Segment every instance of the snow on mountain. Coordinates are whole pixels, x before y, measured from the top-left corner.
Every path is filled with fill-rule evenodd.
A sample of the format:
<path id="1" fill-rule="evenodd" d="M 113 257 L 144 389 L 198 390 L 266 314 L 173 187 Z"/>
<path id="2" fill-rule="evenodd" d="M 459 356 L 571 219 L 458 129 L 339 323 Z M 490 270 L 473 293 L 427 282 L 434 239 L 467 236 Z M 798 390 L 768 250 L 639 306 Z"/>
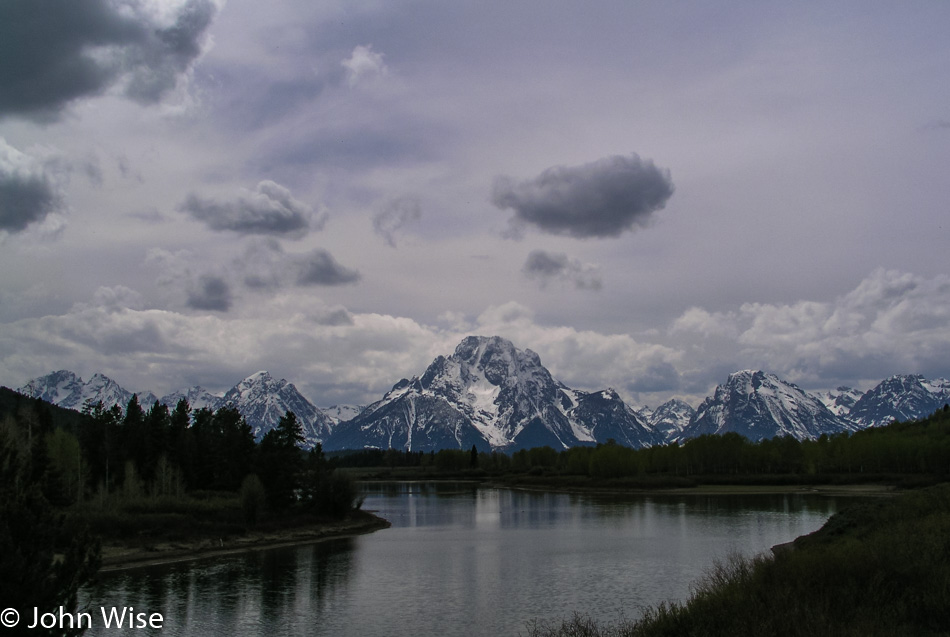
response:
<path id="1" fill-rule="evenodd" d="M 683 432 L 682 438 L 690 438 L 705 434 L 738 433 L 753 441 L 780 436 L 791 436 L 800 440 L 856 429 L 851 423 L 830 411 L 822 401 L 793 384 L 781 380 L 774 375 L 758 371 L 747 370 L 731 373 L 726 383 L 718 386 L 714 394 L 702 403 Z"/>
<path id="2" fill-rule="evenodd" d="M 305 441 L 304 448 L 312 448 L 317 442 L 323 442 L 330 434 L 333 423 L 323 412 L 301 394 L 293 384 L 284 379 L 275 379 L 267 371 L 261 371 L 247 377 L 227 392 L 222 399 L 222 405 L 231 405 L 239 411 L 251 427 L 256 440 L 260 440 L 268 431 L 276 427 L 287 411 L 292 411 L 302 425 Z"/>
<path id="3" fill-rule="evenodd" d="M 597 392 L 577 392 L 577 406 L 568 411 L 568 415 L 578 432 L 584 432 L 597 443 L 604 443 L 611 439 L 622 445 L 637 448 L 662 444 L 665 440 L 640 414 L 626 404 L 615 390 L 608 389 Z"/>
<path id="4" fill-rule="evenodd" d="M 834 390 L 823 392 L 816 395 L 827 408 L 835 414 L 840 417 L 848 418 L 851 411 L 856 403 L 864 394 L 862 391 L 848 387 L 842 386 Z"/>
<path id="5" fill-rule="evenodd" d="M 83 393 L 86 385 L 79 376 L 67 370 L 61 370 L 31 380 L 18 389 L 19 393 L 33 398 L 37 398 L 56 405 L 75 410 L 82 410 L 84 400 Z"/>
<path id="6" fill-rule="evenodd" d="M 353 419 L 361 413 L 365 408 L 365 406 L 351 405 L 334 405 L 321 409 L 334 424 Z"/>
<path id="7" fill-rule="evenodd" d="M 652 429 L 659 435 L 664 442 L 679 440 L 684 430 L 696 412 L 692 406 L 680 399 L 671 399 L 654 410 L 650 411 L 647 421 Z"/>
<path id="8" fill-rule="evenodd" d="M 612 438 L 623 444 L 638 446 L 658 444 L 658 436 L 611 390 L 589 393 L 569 388 L 552 377 L 534 351 L 517 349 L 511 342 L 499 337 L 470 336 L 461 341 L 452 355 L 436 357 L 422 375 L 400 381 L 379 401 L 367 407 L 352 420 L 340 424 L 326 444 L 327 449 L 375 447 L 426 451 L 444 448 L 513 450 L 548 445 L 558 450 L 582 444 L 595 444 Z"/>
<path id="9" fill-rule="evenodd" d="M 136 394 L 139 403 L 142 408 L 147 411 L 149 409 L 157 402 L 161 402 L 159 398 L 151 391 L 146 391 L 144 392 L 140 392 Z"/>
<path id="10" fill-rule="evenodd" d="M 223 405 L 223 396 L 215 394 L 197 385 L 186 390 L 173 392 L 162 397 L 159 401 L 171 409 L 175 408 L 180 400 L 185 399 L 192 410 L 203 409 L 208 409 L 214 412 Z"/>
<path id="11" fill-rule="evenodd" d="M 185 398 L 193 410 L 203 408 L 214 410 L 230 404 L 242 414 L 258 440 L 268 431 L 276 426 L 280 418 L 289 410 L 294 412 L 303 426 L 306 449 L 327 438 L 334 422 L 301 394 L 294 385 L 283 379 L 276 380 L 268 372 L 258 372 L 243 380 L 223 396 L 215 395 L 200 387 L 171 393 L 158 400 L 151 391 L 137 394 L 141 408 L 147 411 L 157 401 L 173 409 L 181 398 Z M 93 405 L 101 401 L 106 408 L 117 405 L 124 410 L 133 394 L 98 372 L 87 382 L 65 369 L 30 381 L 18 390 L 22 394 L 43 400 L 59 406 L 80 411 L 87 405 Z"/>
<path id="12" fill-rule="evenodd" d="M 321 411 L 289 382 L 261 371 L 246 378 L 221 397 L 197 386 L 163 396 L 159 401 L 173 409 L 183 397 L 192 409 L 234 406 L 244 416 L 258 440 L 288 411 L 293 411 L 303 425 L 307 448 L 321 441 L 326 449 L 376 447 L 430 451 L 444 448 L 512 450 L 545 445 L 558 449 L 613 440 L 632 447 L 650 446 L 710 433 L 736 432 L 753 440 L 788 435 L 801 439 L 925 417 L 950 402 L 950 381 L 911 375 L 891 376 L 866 393 L 843 387 L 816 396 L 762 371 L 741 371 L 730 375 L 696 410 L 683 401 L 671 400 L 654 410 L 627 406 L 614 389 L 587 392 L 569 388 L 552 377 L 535 352 L 519 349 L 503 338 L 470 336 L 462 341 L 451 356 L 438 356 L 421 376 L 401 380 L 380 400 L 367 407 L 337 405 Z M 77 411 L 101 401 L 106 408 L 117 405 L 124 410 L 133 394 L 102 374 L 95 374 L 88 382 L 66 369 L 27 381 L 19 393 Z M 144 392 L 137 394 L 141 407 L 147 411 L 155 401 L 154 393 Z"/>
<path id="13" fill-rule="evenodd" d="M 117 404 L 124 411 L 133 394 L 120 386 L 115 381 L 100 373 L 96 373 L 88 382 L 84 382 L 81 377 L 67 370 L 61 370 L 29 381 L 17 391 L 22 394 L 66 408 L 81 411 L 88 405 L 94 405 L 99 402 L 107 409 Z M 154 401 L 154 393 L 143 393 L 146 400 L 151 397 L 152 403 L 139 402 L 147 409 Z"/>
<path id="14" fill-rule="evenodd" d="M 450 357 L 438 356 L 421 376 L 401 380 L 379 401 L 369 406 L 355 418 L 340 425 L 327 442 L 328 449 L 373 447 L 428 451 L 449 448 L 467 449 L 474 445 L 481 450 L 508 448 L 519 443 L 534 446 L 553 443 L 556 448 L 563 448 L 577 441 L 565 412 L 575 404 L 568 396 L 558 397 L 560 385 L 555 382 L 534 352 L 517 350 L 509 341 L 496 337 L 473 337 L 463 339 Z"/>
<path id="15" fill-rule="evenodd" d="M 950 402 L 950 381 L 939 379 L 929 381 L 918 375 L 896 375 L 886 379 L 863 395 L 850 410 L 849 417 L 852 421 L 861 427 L 881 426 L 896 420 L 900 421 L 922 419 Z"/>

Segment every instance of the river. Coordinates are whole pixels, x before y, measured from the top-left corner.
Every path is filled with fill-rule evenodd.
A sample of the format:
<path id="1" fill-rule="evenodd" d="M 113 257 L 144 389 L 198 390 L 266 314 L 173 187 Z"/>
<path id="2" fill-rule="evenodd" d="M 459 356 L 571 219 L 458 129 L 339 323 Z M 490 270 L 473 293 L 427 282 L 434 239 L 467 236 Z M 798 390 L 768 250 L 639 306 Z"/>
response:
<path id="1" fill-rule="evenodd" d="M 481 487 L 464 483 L 393 483 L 365 485 L 365 507 L 392 522 L 392 527 L 371 534 L 313 544 L 106 573 L 81 599 L 93 619 L 88 635 L 124 634 L 202 637 L 225 635 L 281 637 L 286 636 L 492 636 L 524 634 L 531 619 L 554 620 L 580 611 L 605 622 L 639 617 L 644 607 L 666 600 L 685 600 L 692 586 L 715 562 L 735 553 L 751 555 L 815 530 L 848 499 L 809 495 L 655 496 L 610 496 L 540 493 Z M 163 627 L 120 630 L 105 627 L 99 610 L 132 608 L 134 613 L 161 614 Z"/>

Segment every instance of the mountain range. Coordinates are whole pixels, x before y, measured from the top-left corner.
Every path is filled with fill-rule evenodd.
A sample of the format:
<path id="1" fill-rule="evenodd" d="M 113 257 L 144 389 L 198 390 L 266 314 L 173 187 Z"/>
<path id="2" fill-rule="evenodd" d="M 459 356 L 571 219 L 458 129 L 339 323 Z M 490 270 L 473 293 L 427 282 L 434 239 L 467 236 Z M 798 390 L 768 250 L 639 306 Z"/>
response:
<path id="1" fill-rule="evenodd" d="M 149 391 L 135 394 L 146 409 L 157 401 L 172 408 L 183 398 L 194 409 L 231 405 L 240 411 L 259 440 L 289 409 L 304 426 L 305 448 L 321 443 L 326 450 L 365 448 L 392 448 L 428 452 L 445 448 L 511 451 L 545 445 L 560 449 L 578 445 L 593 445 L 611 440 L 630 447 L 652 446 L 708 434 L 736 432 L 754 441 L 777 436 L 812 438 L 924 417 L 950 402 L 950 380 L 928 380 L 918 375 L 894 375 L 866 392 L 844 387 L 815 395 L 764 371 L 751 370 L 736 371 L 696 408 L 676 398 L 654 409 L 627 405 L 613 388 L 590 392 L 570 388 L 553 377 L 534 351 L 517 349 L 510 341 L 499 337 L 470 336 L 462 340 L 451 355 L 437 357 L 421 375 L 399 381 L 381 399 L 365 407 L 338 405 L 323 410 L 302 395 L 292 383 L 261 371 L 247 377 L 223 394 L 215 394 L 197 386 L 158 398 Z M 62 370 L 28 381 L 18 392 L 78 411 L 88 404 L 126 407 L 133 394 L 100 373 L 86 382 L 72 372 Z"/>

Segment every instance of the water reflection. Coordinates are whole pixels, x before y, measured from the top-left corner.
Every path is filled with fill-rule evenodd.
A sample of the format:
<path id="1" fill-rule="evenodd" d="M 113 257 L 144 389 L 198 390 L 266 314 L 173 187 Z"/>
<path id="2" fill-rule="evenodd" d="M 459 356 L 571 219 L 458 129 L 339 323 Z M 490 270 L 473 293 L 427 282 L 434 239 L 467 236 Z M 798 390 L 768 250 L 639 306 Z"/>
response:
<path id="1" fill-rule="evenodd" d="M 842 503 L 833 499 L 795 495 L 769 496 L 610 497 L 527 492 L 481 488 L 469 483 L 390 483 L 365 486 L 365 506 L 393 522 L 391 529 L 364 536 L 298 547 L 257 552 L 104 575 L 99 586 L 87 593 L 88 606 L 123 605 L 166 615 L 164 635 L 421 635 L 516 635 L 530 618 L 558 618 L 580 609 L 608 621 L 637 616 L 643 607 L 668 599 L 682 599 L 712 561 L 736 551 L 752 554 L 816 529 Z M 91 635 L 117 634 L 96 626 Z"/>

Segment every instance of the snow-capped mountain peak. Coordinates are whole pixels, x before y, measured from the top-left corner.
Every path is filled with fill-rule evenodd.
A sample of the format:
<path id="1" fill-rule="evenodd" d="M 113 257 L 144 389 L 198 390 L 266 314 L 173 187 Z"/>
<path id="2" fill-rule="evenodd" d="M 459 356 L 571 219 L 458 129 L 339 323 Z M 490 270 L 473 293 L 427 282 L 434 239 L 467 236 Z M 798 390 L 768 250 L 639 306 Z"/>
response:
<path id="1" fill-rule="evenodd" d="M 369 406 L 351 421 L 341 424 L 327 444 L 332 449 L 371 446 L 424 450 L 445 448 L 515 449 L 546 445 L 561 448 L 600 441 L 599 432 L 632 445 L 655 444 L 656 438 L 611 389 L 589 394 L 568 388 L 552 377 L 535 352 L 516 348 L 509 340 L 496 336 L 470 336 L 463 339 L 450 356 L 437 356 L 421 376 L 401 380 L 379 401 Z M 599 429 L 595 428 L 591 419 L 596 412 Z"/>
<path id="2" fill-rule="evenodd" d="M 208 409 L 214 412 L 223 405 L 223 396 L 211 392 L 200 386 L 196 385 L 185 390 L 173 392 L 162 397 L 159 401 L 171 409 L 175 408 L 180 400 L 184 399 L 192 410 L 203 409 Z"/>
<path id="3" fill-rule="evenodd" d="M 324 440 L 329 436 L 333 423 L 326 415 L 301 394 L 293 384 L 284 379 L 275 379 L 268 371 L 258 371 L 242 380 L 225 394 L 221 400 L 223 405 L 230 405 L 236 408 L 251 426 L 256 439 L 260 439 L 270 430 L 276 427 L 282 417 L 289 411 L 293 411 L 304 430 L 305 447 L 309 448 Z"/>
<path id="4" fill-rule="evenodd" d="M 792 436 L 798 439 L 815 438 L 825 433 L 830 434 L 854 428 L 848 422 L 832 413 L 818 398 L 804 391 L 796 385 L 782 380 L 775 375 L 757 370 L 743 370 L 730 374 L 725 383 L 717 387 L 713 396 L 706 399 L 700 406 L 681 436 L 687 438 L 705 434 L 719 434 L 731 431 L 738 433 L 753 441 L 780 436 Z"/>
<path id="5" fill-rule="evenodd" d="M 696 412 L 694 408 L 684 401 L 677 399 L 671 399 L 654 410 L 650 411 L 647 421 L 656 433 L 665 441 L 678 440 Z"/>
<path id="6" fill-rule="evenodd" d="M 847 418 L 855 404 L 865 393 L 861 391 L 847 386 L 842 386 L 832 390 L 820 393 L 817 396 L 827 408 L 838 416 Z"/>
<path id="7" fill-rule="evenodd" d="M 939 379 L 928 381 L 919 375 L 895 375 L 886 379 L 863 395 L 855 404 L 849 414 L 849 418 L 862 427 L 885 425 L 894 420 L 911 420 L 927 416 L 950 402 L 950 381 Z"/>
<path id="8" fill-rule="evenodd" d="M 470 336 L 461 341 L 450 356 L 438 356 L 421 375 L 399 381 L 378 401 L 366 407 L 335 406 L 324 412 L 302 395 L 293 384 L 262 370 L 247 376 L 222 396 L 197 386 L 166 395 L 158 401 L 173 409 L 183 397 L 192 409 L 232 406 L 239 410 L 259 439 L 275 426 L 287 411 L 293 411 L 303 425 L 307 448 L 321 441 L 326 449 L 375 447 L 430 451 L 444 448 L 513 450 L 548 445 L 558 449 L 613 440 L 632 448 L 678 441 L 708 433 L 736 432 L 753 440 L 789 435 L 801 439 L 925 417 L 950 402 L 950 381 L 942 378 L 928 380 L 918 375 L 894 375 L 866 393 L 845 387 L 815 395 L 759 369 L 733 372 L 696 410 L 683 401 L 673 399 L 655 409 L 629 407 L 614 388 L 590 392 L 570 388 L 552 377 L 535 351 L 519 349 L 503 337 Z M 28 381 L 18 392 L 77 411 L 100 402 L 108 409 L 115 405 L 125 409 L 133 395 L 103 374 L 95 374 L 88 382 L 66 369 Z M 147 411 L 156 400 L 153 393 L 137 393 L 140 406 Z"/>
<path id="9" fill-rule="evenodd" d="M 67 370 L 61 370 L 29 381 L 19 389 L 20 393 L 31 397 L 38 398 L 65 408 L 81 411 L 86 407 L 100 402 L 107 409 L 117 404 L 123 411 L 134 394 L 120 386 L 110 378 L 100 373 L 96 373 L 86 383 L 77 375 Z M 155 395 L 149 393 L 145 396 L 147 400 Z"/>

